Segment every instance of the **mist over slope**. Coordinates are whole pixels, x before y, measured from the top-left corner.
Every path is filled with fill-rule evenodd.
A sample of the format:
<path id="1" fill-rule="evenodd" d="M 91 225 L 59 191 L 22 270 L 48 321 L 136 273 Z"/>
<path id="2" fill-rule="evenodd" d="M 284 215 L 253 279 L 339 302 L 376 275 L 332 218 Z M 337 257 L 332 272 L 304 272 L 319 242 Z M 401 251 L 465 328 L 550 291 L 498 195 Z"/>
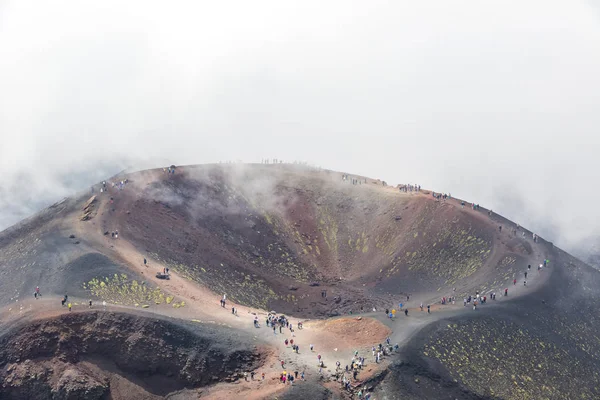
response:
<path id="1" fill-rule="evenodd" d="M 403 193 L 379 180 L 298 165 L 272 164 L 218 164 L 177 168 L 174 174 L 158 169 L 118 176 L 94 187 L 94 210 L 86 221 L 75 221 L 80 216 L 74 204 L 82 206 L 91 194 L 82 194 L 79 198 L 63 202 L 19 226 L 5 231 L 0 238 L 6 245 L 3 256 L 6 271 L 19 265 L 40 265 L 35 259 L 44 251 L 45 277 L 77 260 L 83 260 L 94 247 L 93 241 L 110 241 L 109 232 L 119 232 L 119 240 L 129 242 L 145 257 L 159 261 L 181 275 L 218 293 L 224 293 L 236 302 L 262 308 L 274 308 L 303 315 L 325 315 L 385 307 L 392 298 L 409 295 L 437 296 L 452 291 L 463 295 L 475 286 L 486 288 L 498 287 L 511 280 L 517 268 L 537 256 L 530 243 L 531 231 L 511 232 L 517 226 L 492 213 L 460 206 L 459 201 L 435 199 L 429 191 Z M 66 236 L 74 223 L 89 227 L 93 235 L 74 247 Z M 15 246 L 14 239 L 26 233 L 44 231 L 45 241 L 28 233 L 30 244 Z M 19 278 L 13 277 L 12 289 L 19 288 Z M 59 243 L 69 251 L 56 251 Z M 85 279 L 91 279 L 93 274 L 89 269 Z M 31 290 L 30 284 L 21 290 Z M 48 217 L 48 223 L 39 223 Z"/>
<path id="2" fill-rule="evenodd" d="M 129 164 L 109 162 L 90 165 L 85 169 L 66 172 L 59 175 L 35 176 L 26 173 L 18 179 L 13 181 L 5 181 L 4 185 L 0 186 L 0 204 L 4 210 L 0 215 L 0 228 L 5 228 L 22 219 L 35 214 L 39 210 L 76 192 L 84 193 L 89 192 L 92 182 L 97 182 L 115 174 L 122 170 L 125 165 Z M 511 193 L 504 190 L 496 192 L 493 196 L 486 195 L 490 202 L 498 202 L 498 208 L 492 207 L 496 211 L 508 217 L 514 215 L 519 223 L 524 226 L 533 227 L 532 231 L 553 242 L 593 265 L 600 266 L 598 259 L 598 240 L 596 236 L 581 236 L 590 230 L 578 230 L 577 234 L 573 236 L 568 232 L 573 228 L 547 218 L 540 210 L 531 209 L 525 200 L 520 198 L 518 193 Z M 244 164 L 238 164 L 238 169 L 242 170 Z M 142 166 L 146 162 L 137 162 Z"/>

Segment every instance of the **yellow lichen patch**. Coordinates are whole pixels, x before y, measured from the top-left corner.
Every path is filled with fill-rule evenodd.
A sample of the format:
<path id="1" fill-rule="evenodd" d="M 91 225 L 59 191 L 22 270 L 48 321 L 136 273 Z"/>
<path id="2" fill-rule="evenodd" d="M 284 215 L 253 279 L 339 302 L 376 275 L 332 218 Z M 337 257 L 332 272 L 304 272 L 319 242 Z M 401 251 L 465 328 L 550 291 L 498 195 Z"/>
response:
<path id="1" fill-rule="evenodd" d="M 114 304 L 138 306 L 142 304 L 152 303 L 158 305 L 165 303 L 165 295 L 160 288 L 150 288 L 143 282 L 139 282 L 135 280 L 130 280 L 126 274 L 115 274 L 111 277 L 95 278 L 85 284 L 83 288 L 89 290 L 90 294 L 101 299 Z"/>
<path id="2" fill-rule="evenodd" d="M 449 373 L 472 391 L 484 397 L 492 393 L 499 398 L 508 399 L 568 399 L 577 397 L 587 399 L 597 398 L 589 382 L 597 382 L 600 378 L 599 370 L 590 366 L 597 363 L 595 359 L 589 359 L 585 365 L 583 360 L 563 348 L 563 342 L 568 336 L 561 337 L 560 346 L 512 322 L 492 318 L 465 321 L 449 325 L 442 331 L 438 331 L 430 336 L 423 350 L 423 355 L 437 359 L 448 368 Z M 553 326 L 557 323 L 548 321 Z"/>

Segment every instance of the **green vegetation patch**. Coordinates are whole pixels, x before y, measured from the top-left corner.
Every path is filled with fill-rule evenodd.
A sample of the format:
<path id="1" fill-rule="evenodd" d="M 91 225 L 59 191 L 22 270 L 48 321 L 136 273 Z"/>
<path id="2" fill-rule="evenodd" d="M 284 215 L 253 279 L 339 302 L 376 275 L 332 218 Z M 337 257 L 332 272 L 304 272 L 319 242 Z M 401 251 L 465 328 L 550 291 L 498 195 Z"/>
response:
<path id="1" fill-rule="evenodd" d="M 451 323 L 444 329 L 433 334 L 423 348 L 423 355 L 436 359 L 445 366 L 452 377 L 480 395 L 508 399 L 597 399 L 600 394 L 599 387 L 600 377 L 598 365 L 595 360 L 582 360 L 568 342 L 564 345 L 513 322 L 496 318 L 492 319 L 487 318 Z"/>
<path id="2" fill-rule="evenodd" d="M 463 229 L 448 221 L 434 234 L 428 233 L 432 238 L 427 241 L 417 242 L 418 232 L 407 232 L 408 238 L 407 242 L 410 243 L 410 239 L 415 240 L 415 246 L 392 258 L 391 267 L 386 274 L 390 276 L 399 271 L 399 266 L 406 265 L 410 271 L 418 271 L 441 278 L 447 283 L 453 284 L 459 280 L 467 278 L 473 274 L 482 267 L 489 256 L 492 245 L 491 241 L 476 236 L 469 228 Z M 425 220 L 416 223 L 417 229 Z"/>
<path id="3" fill-rule="evenodd" d="M 168 265 L 171 270 L 176 273 L 191 281 L 199 283 L 210 289 L 218 295 L 227 294 L 227 298 L 239 304 L 267 309 L 270 302 L 274 300 L 282 300 L 296 303 L 297 299 L 293 296 L 280 296 L 271 289 L 269 284 L 257 275 L 246 272 L 220 266 L 213 267 L 208 265 L 201 267 L 195 266 L 191 267 L 186 265 L 174 263 L 173 261 L 162 260 L 154 253 L 153 258 L 157 259 L 164 265 Z M 172 306 L 176 308 L 184 306 L 185 304 L 175 302 Z M 164 300 L 170 305 L 173 300 L 168 297 Z"/>
<path id="4" fill-rule="evenodd" d="M 129 279 L 126 274 L 115 274 L 111 277 L 97 277 L 83 284 L 83 288 L 89 291 L 91 295 L 113 304 L 139 306 L 140 303 L 146 305 L 149 303 L 160 305 L 165 303 L 169 304 L 173 301 L 174 297 L 167 295 L 159 288 L 150 288 L 145 283 Z"/>

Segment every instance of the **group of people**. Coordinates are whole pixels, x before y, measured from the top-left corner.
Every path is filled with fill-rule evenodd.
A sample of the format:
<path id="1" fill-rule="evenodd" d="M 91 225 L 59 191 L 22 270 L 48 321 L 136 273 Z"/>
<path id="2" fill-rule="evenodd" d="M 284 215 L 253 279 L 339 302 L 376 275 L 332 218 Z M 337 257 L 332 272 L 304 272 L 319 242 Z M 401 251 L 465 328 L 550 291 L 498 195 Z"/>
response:
<path id="1" fill-rule="evenodd" d="M 124 189 L 124 188 L 129 182 L 129 181 L 126 177 L 126 179 L 119 180 L 115 182 L 110 182 L 103 181 L 100 188 L 100 193 L 104 193 L 108 192 L 108 188 L 111 187 L 120 190 Z M 94 189 L 92 186 L 92 191 L 93 193 Z"/>
<path id="2" fill-rule="evenodd" d="M 271 327 L 275 336 L 276 332 L 278 328 L 280 334 L 283 334 L 283 329 L 289 330 L 292 337 L 296 336 L 295 335 L 293 325 L 284 315 L 277 316 L 276 314 L 272 313 L 268 313 L 266 319 L 266 323 L 267 327 Z M 302 324 L 300 321 L 297 325 L 298 329 L 302 329 Z"/>
<path id="3" fill-rule="evenodd" d="M 350 178 L 348 174 L 342 174 L 342 181 L 346 181 L 350 180 L 353 185 L 359 185 L 364 183 L 366 184 L 367 183 L 367 179 L 365 178 L 361 178 L 351 177 Z"/>
<path id="4" fill-rule="evenodd" d="M 293 374 L 290 372 L 283 370 L 280 374 L 280 378 L 279 376 L 280 383 L 293 385 L 294 380 L 298 379 L 298 374 L 300 373 L 296 370 Z M 305 379 L 304 370 L 300 375 L 300 379 L 303 380 Z M 264 381 L 264 371 L 262 374 Z"/>
<path id="5" fill-rule="evenodd" d="M 437 200 L 435 201 L 439 201 L 443 200 L 444 201 L 451 197 L 451 195 L 449 194 L 435 193 L 437 192 L 432 191 L 432 197 Z"/>
<path id="6" fill-rule="evenodd" d="M 386 308 L 385 313 L 388 318 L 393 320 L 394 319 L 397 312 L 396 309 L 391 309 L 393 310 L 387 309 Z M 404 311 L 405 316 L 408 316 L 408 308 L 405 308 Z M 399 308 L 402 309 L 401 305 Z"/>
<path id="7" fill-rule="evenodd" d="M 303 328 L 302 322 L 298 321 L 295 325 L 284 315 L 279 315 L 274 312 L 269 312 L 264 320 L 268 328 L 272 329 L 274 334 L 290 335 L 282 340 L 285 347 L 291 349 L 293 353 L 300 354 L 300 347 L 296 338 L 294 326 L 300 330 Z M 335 379 L 341 382 L 347 390 L 352 391 L 351 383 L 351 376 L 356 382 L 359 373 L 363 368 L 366 362 L 365 357 L 359 356 L 359 352 L 355 351 L 353 356 L 349 364 L 342 368 L 340 361 L 336 361 L 336 368 Z M 285 360 L 283 358 L 279 360 L 282 370 L 279 376 L 279 382 L 285 384 L 293 385 L 295 380 L 299 378 L 304 380 L 305 376 L 304 373 L 297 370 L 293 372 L 289 371 Z M 398 344 L 394 347 L 390 345 L 390 340 L 388 337 L 387 342 L 388 346 L 381 345 L 373 346 L 373 353 L 376 362 L 380 362 L 383 356 L 391 353 L 394 349 L 398 350 Z M 317 367 L 321 376 L 323 376 L 323 371 L 326 367 L 325 361 L 321 354 L 316 354 Z M 255 314 L 253 317 L 253 324 L 255 328 L 260 328 L 259 317 Z M 370 399 L 370 394 L 366 393 L 366 389 L 359 389 L 360 399 L 365 392 L 365 399 Z M 310 353 L 315 353 L 315 347 L 313 343 L 308 346 Z M 220 301 L 223 307 L 226 300 L 225 294 Z M 246 371 L 243 375 L 246 381 L 248 381 L 248 374 Z M 250 379 L 254 381 L 254 373 L 250 372 Z M 261 379 L 265 380 L 265 375 L 263 371 Z"/>
<path id="8" fill-rule="evenodd" d="M 472 303 L 473 307 L 473 310 L 476 310 L 478 304 L 486 304 L 487 300 L 487 295 L 480 294 L 478 290 L 475 297 L 474 297 L 470 295 L 468 297 L 464 298 L 463 299 L 463 306 L 466 307 L 467 305 Z M 493 293 L 490 293 L 490 299 L 495 300 L 496 296 L 495 292 L 491 292 Z M 509 294 L 508 293 L 508 289 L 505 289 L 505 295 Z"/>
<path id="9" fill-rule="evenodd" d="M 476 310 L 478 304 L 485 304 L 487 301 L 487 296 L 482 294 L 480 295 L 478 290 L 475 297 L 469 296 L 463 299 L 463 304 L 465 307 L 472 302 L 473 306 L 473 310 Z M 523 274 L 524 275 L 523 286 L 526 287 L 528 274 L 531 269 L 531 265 L 529 264 Z M 538 272 L 540 272 L 545 266 L 546 268 L 550 260 L 544 259 L 543 263 L 540 263 L 538 267 Z M 491 300 L 496 300 L 496 293 L 492 291 L 489 295 Z M 508 296 L 508 288 L 504 288 L 504 297 Z M 517 278 L 513 278 L 513 286 L 517 286 Z"/>
<path id="10" fill-rule="evenodd" d="M 400 184 L 397 186 L 400 192 L 406 192 L 404 193 L 413 192 L 418 192 L 421 190 L 421 186 L 416 184 L 403 184 L 405 185 Z"/>

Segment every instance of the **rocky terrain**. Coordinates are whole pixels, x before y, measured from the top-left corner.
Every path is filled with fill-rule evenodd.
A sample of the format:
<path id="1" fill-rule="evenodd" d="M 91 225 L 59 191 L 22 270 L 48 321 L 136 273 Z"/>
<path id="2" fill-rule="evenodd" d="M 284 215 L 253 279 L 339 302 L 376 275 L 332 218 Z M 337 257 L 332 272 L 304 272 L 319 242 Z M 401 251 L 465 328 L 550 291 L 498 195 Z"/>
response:
<path id="1" fill-rule="evenodd" d="M 437 200 L 429 190 L 402 192 L 375 179 L 294 165 L 224 165 L 177 167 L 174 173 L 161 169 L 116 176 L 94 186 L 94 190 L 62 201 L 0 234 L 0 398 L 67 399 L 244 398 L 354 398 L 361 389 L 378 399 L 562 399 L 599 397 L 600 353 L 597 271 L 540 238 L 533 242 L 533 233 L 495 214 L 451 198 Z M 370 360 L 348 390 L 329 378 L 335 373 L 334 359 L 347 363 L 356 350 Z M 268 310 L 305 323 L 306 328 L 290 334 L 262 329 Z M 279 384 L 280 360 L 307 375 L 293 387 Z M 399 345 L 393 356 L 375 364 L 370 349 L 388 338 Z M 476 311 L 462 305 L 463 296 L 496 293 L 498 298 L 479 305 Z M 324 372 L 317 369 L 309 343 L 329 362 Z M 400 308 L 400 302 L 410 313 L 390 320 L 382 311 Z M 282 338 L 294 338 L 303 350 L 294 354 Z M 243 379 L 243 372 L 266 373 L 266 379 Z M 71 313 L 60 302 L 66 293 L 74 306 Z M 456 303 L 440 304 L 441 297 L 456 297 Z M 154 276 L 168 269 L 169 281 Z M 431 305 L 431 315 L 419 304 Z M 41 297 L 32 296 L 39 285 Z M 227 307 L 218 303 L 225 295 Z M 252 326 L 255 317 L 262 326 Z M 538 270 L 544 259 L 548 265 Z"/>
<path id="2" fill-rule="evenodd" d="M 116 313 L 90 312 L 63 315 L 59 317 L 25 323 L 12 328 L 9 334 L 3 335 L 0 344 L 0 378 L 3 382 L 0 393 L 3 398 L 56 399 L 98 399 L 111 398 L 111 389 L 116 380 L 121 389 L 126 385 L 143 393 L 135 398 L 162 396 L 187 387 L 200 387 L 222 380 L 234 380 L 244 371 L 254 369 L 263 363 L 265 356 L 244 338 L 223 328 L 217 329 L 200 324 L 172 322 L 159 318 L 132 314 Z"/>

